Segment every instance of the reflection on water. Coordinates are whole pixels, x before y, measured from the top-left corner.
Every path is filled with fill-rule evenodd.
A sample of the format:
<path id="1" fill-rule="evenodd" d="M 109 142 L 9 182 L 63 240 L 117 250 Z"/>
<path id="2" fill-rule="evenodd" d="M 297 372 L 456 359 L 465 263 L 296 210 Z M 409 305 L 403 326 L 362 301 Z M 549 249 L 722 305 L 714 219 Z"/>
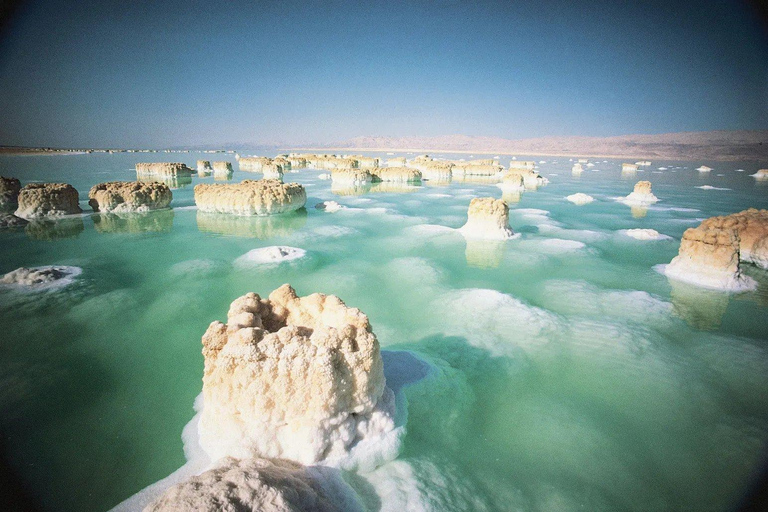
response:
<path id="1" fill-rule="evenodd" d="M 465 253 L 467 265 L 472 267 L 489 269 L 499 267 L 503 259 L 506 241 L 498 240 L 466 239 L 466 249 Z"/>
<path id="2" fill-rule="evenodd" d="M 372 184 L 370 190 L 371 193 L 409 193 L 419 190 L 420 186 L 407 183 L 389 182 L 379 182 Z"/>
<path id="3" fill-rule="evenodd" d="M 336 195 L 346 196 L 350 196 L 363 195 L 371 191 L 372 185 L 368 184 L 356 185 L 342 184 L 335 182 L 331 182 L 331 192 Z"/>
<path id="4" fill-rule="evenodd" d="M 228 181 L 232 180 L 233 176 L 233 171 L 228 171 L 230 172 L 215 172 L 214 175 L 214 181 Z"/>
<path id="5" fill-rule="evenodd" d="M 262 216 L 242 216 L 220 213 L 197 212 L 197 223 L 199 231 L 241 237 L 264 239 L 280 236 L 286 236 L 306 225 L 307 213 L 306 209 L 302 208 L 296 211 L 280 215 Z"/>
<path id="6" fill-rule="evenodd" d="M 172 189 L 180 189 L 192 184 L 192 180 L 191 176 L 171 176 L 149 175 L 142 174 L 137 172 L 137 181 L 146 183 L 155 182 L 163 183 Z"/>
<path id="7" fill-rule="evenodd" d="M 671 297 L 674 313 L 688 323 L 692 328 L 700 330 L 716 330 L 720 325 L 729 303 L 729 294 L 720 291 L 710 290 L 669 279 L 671 287 Z"/>
<path id="8" fill-rule="evenodd" d="M 622 169 L 621 174 L 621 178 L 624 179 L 635 179 L 637 176 L 637 171 L 635 170 L 626 170 Z"/>
<path id="9" fill-rule="evenodd" d="M 633 218 L 645 218 L 648 212 L 648 207 L 644 206 L 631 206 L 631 214 Z"/>
<path id="10" fill-rule="evenodd" d="M 522 191 L 503 191 L 502 196 L 502 200 L 508 204 L 512 204 L 519 203 L 522 197 Z"/>
<path id="11" fill-rule="evenodd" d="M 448 178 L 446 179 L 422 179 L 422 184 L 426 186 L 446 187 L 451 184 L 452 178 Z"/>
<path id="12" fill-rule="evenodd" d="M 131 233 L 154 232 L 170 232 L 173 226 L 174 212 L 170 209 L 161 210 L 141 213 L 102 213 L 94 214 L 92 217 L 96 231 L 103 233 Z"/>
<path id="13" fill-rule="evenodd" d="M 25 227 L 25 232 L 31 239 L 50 241 L 60 239 L 78 237 L 80 233 L 84 231 L 84 224 L 81 216 L 75 216 L 56 219 L 52 218 L 31 220 Z"/>

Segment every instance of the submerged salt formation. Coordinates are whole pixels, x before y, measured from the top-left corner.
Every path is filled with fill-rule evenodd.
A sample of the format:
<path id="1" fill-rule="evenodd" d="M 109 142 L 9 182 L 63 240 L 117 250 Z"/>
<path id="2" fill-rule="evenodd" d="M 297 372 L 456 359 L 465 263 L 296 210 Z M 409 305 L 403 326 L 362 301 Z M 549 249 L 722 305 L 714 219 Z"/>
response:
<path id="1" fill-rule="evenodd" d="M 209 174 L 213 171 L 210 161 L 206 160 L 197 160 L 196 167 L 197 172 L 202 175 Z"/>
<path id="2" fill-rule="evenodd" d="M 583 205 L 588 204 L 594 201 L 593 197 L 583 193 L 576 193 L 566 197 L 567 200 L 577 205 Z"/>
<path id="3" fill-rule="evenodd" d="M 153 163 L 136 163 L 136 169 L 137 175 L 152 176 L 189 176 L 195 172 L 193 170 L 182 163 L 158 162 Z"/>
<path id="4" fill-rule="evenodd" d="M 768 179 L 768 169 L 760 169 L 755 173 L 749 176 L 755 177 L 754 178 L 762 180 L 763 179 Z"/>
<path id="5" fill-rule="evenodd" d="M 204 406 L 199 423 L 200 446 L 214 461 L 226 456 L 241 457 L 281 457 L 308 464 L 324 461 L 342 464 L 357 444 L 386 435 L 394 430 L 394 396 L 385 384 L 379 345 L 366 316 L 359 309 L 347 307 L 338 297 L 315 294 L 300 298 L 289 285 L 283 285 L 263 300 L 253 292 L 238 298 L 230 306 L 227 323 L 213 322 L 203 336 L 203 353 L 205 360 L 203 383 Z"/>
<path id="6" fill-rule="evenodd" d="M 161 496 L 145 508 L 144 512 L 174 511 L 179 512 L 257 511 L 262 512 L 335 512 L 354 511 L 359 508 L 356 504 L 338 494 L 337 486 L 347 487 L 341 482 L 331 486 L 323 477 L 323 473 L 315 469 L 310 469 L 294 462 L 280 459 L 253 459 L 237 460 L 233 458 L 226 458 L 219 462 L 216 467 L 171 487 Z"/>
<path id="7" fill-rule="evenodd" d="M 94 185 L 89 192 L 89 203 L 95 212 L 113 212 L 117 213 L 140 212 L 168 208 L 172 199 L 172 192 L 167 185 L 156 182 L 108 182 Z"/>
<path id="8" fill-rule="evenodd" d="M 385 167 L 381 168 L 371 168 L 370 171 L 374 181 L 392 182 L 401 183 L 420 183 L 422 175 L 420 171 L 404 167 Z"/>
<path id="9" fill-rule="evenodd" d="M 635 185 L 632 193 L 625 197 L 618 199 L 628 205 L 635 205 L 640 206 L 647 205 L 660 201 L 652 192 L 651 187 L 651 182 L 647 181 L 638 181 Z"/>
<path id="10" fill-rule="evenodd" d="M 269 215 L 292 211 L 303 207 L 306 201 L 306 193 L 304 187 L 295 183 L 284 184 L 278 181 L 265 179 L 260 181 L 246 180 L 237 184 L 199 184 L 194 188 L 195 201 L 200 212 L 229 213 L 237 215 Z"/>
<path id="11" fill-rule="evenodd" d="M 373 181 L 373 177 L 369 170 L 355 169 L 334 169 L 331 173 L 331 178 L 334 184 L 341 186 L 352 186 L 369 184 Z"/>
<path id="12" fill-rule="evenodd" d="M 15 215 L 26 219 L 65 215 L 81 213 L 79 205 L 79 196 L 77 190 L 69 184 L 59 183 L 30 183 L 21 189 L 18 196 L 18 205 Z"/>
<path id="13" fill-rule="evenodd" d="M 81 273 L 81 269 L 77 267 L 63 266 L 44 266 L 30 268 L 22 267 L 3 275 L 0 279 L 0 285 L 10 286 L 18 288 L 23 288 L 32 290 L 39 289 L 48 289 L 54 285 L 63 284 L 69 284 L 73 278 Z"/>
<path id="14" fill-rule="evenodd" d="M 740 267 L 739 235 L 735 229 L 719 229 L 706 226 L 702 223 L 699 227 L 686 229 L 682 239 L 678 255 L 664 268 L 664 272 L 668 277 L 700 286 L 728 291 L 741 291 L 755 288 L 756 284 L 751 278 L 742 274 Z"/>
<path id="15" fill-rule="evenodd" d="M 487 198 L 475 198 L 471 200 L 468 211 L 468 222 L 459 230 L 465 238 L 488 239 L 502 240 L 512 238 L 514 234 L 508 223 L 508 205 L 503 201 L 489 197 Z"/>
<path id="16" fill-rule="evenodd" d="M 0 176 L 0 211 L 11 211 L 15 210 L 18 204 L 18 196 L 21 189 L 21 185 L 19 180 L 15 178 L 8 178 Z"/>

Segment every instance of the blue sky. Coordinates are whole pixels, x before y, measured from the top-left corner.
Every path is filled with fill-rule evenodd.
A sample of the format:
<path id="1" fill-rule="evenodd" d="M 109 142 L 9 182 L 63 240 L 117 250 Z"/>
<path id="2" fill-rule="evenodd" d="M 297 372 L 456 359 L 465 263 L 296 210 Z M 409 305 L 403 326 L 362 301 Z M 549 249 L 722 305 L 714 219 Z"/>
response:
<path id="1" fill-rule="evenodd" d="M 387 2 L 233 2 L 226 5 L 192 0 L 181 2 L 31 1 L 20 8 L 0 39 L 0 144 L 115 147 L 215 144 L 237 142 L 331 142 L 362 135 L 393 136 L 459 134 L 519 138 L 555 135 L 610 135 L 727 129 L 768 129 L 768 34 L 748 3 L 737 1 L 596 2 L 578 5 L 574 2 L 393 1 Z"/>

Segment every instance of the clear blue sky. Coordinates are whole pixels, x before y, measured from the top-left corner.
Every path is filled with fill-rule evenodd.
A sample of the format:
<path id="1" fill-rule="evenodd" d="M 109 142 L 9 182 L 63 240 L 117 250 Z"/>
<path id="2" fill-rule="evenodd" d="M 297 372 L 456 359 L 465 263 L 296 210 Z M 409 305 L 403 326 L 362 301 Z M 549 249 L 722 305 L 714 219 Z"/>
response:
<path id="1" fill-rule="evenodd" d="M 575 2 L 391 1 L 371 3 L 345 2 L 136 2 L 99 1 L 30 1 L 20 8 L 0 37 L 0 144 L 75 146 L 158 146 L 237 142 L 331 142 L 361 135 L 390 136 L 460 134 L 517 138 L 553 135 L 609 135 L 726 129 L 768 129 L 768 38 L 765 26 L 747 3 L 736 1 L 595 2 L 584 6 Z"/>

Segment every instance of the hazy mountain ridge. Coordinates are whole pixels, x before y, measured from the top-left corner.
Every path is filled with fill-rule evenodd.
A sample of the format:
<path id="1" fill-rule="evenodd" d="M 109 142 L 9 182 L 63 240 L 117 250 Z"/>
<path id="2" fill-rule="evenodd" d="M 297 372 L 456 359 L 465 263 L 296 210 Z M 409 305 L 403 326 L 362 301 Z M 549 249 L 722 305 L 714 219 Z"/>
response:
<path id="1" fill-rule="evenodd" d="M 364 136 L 329 145 L 335 148 L 382 150 L 388 149 L 395 150 L 467 151 L 485 153 L 525 154 L 624 157 L 667 159 L 746 160 L 768 160 L 768 130 L 750 131 L 722 131 L 627 135 L 607 137 L 585 137 L 581 136 L 545 137 L 513 140 L 496 137 L 477 137 L 462 135 L 450 135 L 430 137 L 386 137 Z"/>

